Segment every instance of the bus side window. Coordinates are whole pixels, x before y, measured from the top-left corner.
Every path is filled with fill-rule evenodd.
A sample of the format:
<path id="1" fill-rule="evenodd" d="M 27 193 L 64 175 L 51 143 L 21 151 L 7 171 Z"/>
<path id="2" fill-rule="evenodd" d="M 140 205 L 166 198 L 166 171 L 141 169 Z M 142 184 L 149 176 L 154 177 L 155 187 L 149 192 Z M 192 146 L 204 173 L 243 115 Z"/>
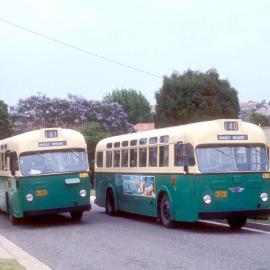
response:
<path id="1" fill-rule="evenodd" d="M 121 163 L 121 167 L 128 167 L 128 149 L 122 149 L 122 156 Z"/>
<path id="2" fill-rule="evenodd" d="M 114 150 L 113 166 L 114 167 L 120 167 L 120 150 Z"/>
<path id="3" fill-rule="evenodd" d="M 97 152 L 97 167 L 102 167 L 103 165 L 103 152 L 101 151 L 99 152 Z"/>
<path id="4" fill-rule="evenodd" d="M 169 145 L 164 145 L 159 147 L 159 165 L 160 167 L 164 167 L 168 166 L 169 162 Z"/>
<path id="5" fill-rule="evenodd" d="M 4 153 L 1 153 L 0 156 L 0 170 L 4 170 Z"/>
<path id="6" fill-rule="evenodd" d="M 194 150 L 192 145 L 188 143 L 189 144 L 185 144 L 184 152 L 186 159 L 187 164 L 186 165 L 190 166 L 194 166 L 195 164 Z"/>
<path id="7" fill-rule="evenodd" d="M 146 167 L 147 155 L 147 149 L 146 147 L 144 148 L 139 148 L 139 166 L 142 167 Z"/>
<path id="8" fill-rule="evenodd" d="M 130 167 L 137 167 L 137 150 L 136 148 L 132 148 L 131 150 L 130 148 Z"/>
<path id="9" fill-rule="evenodd" d="M 0 170 L 3 170 L 3 155 L 4 154 L 0 153 Z"/>
<path id="10" fill-rule="evenodd" d="M 2 167 L 3 171 L 7 171 L 8 169 L 8 167 L 7 164 L 8 166 L 7 161 L 7 155 L 5 152 L 2 157 L 3 159 L 2 160 L 3 164 L 2 162 Z"/>
<path id="11" fill-rule="evenodd" d="M 174 154 L 175 160 L 175 166 L 185 166 L 183 165 L 193 166 L 195 165 L 195 161 L 193 147 L 192 145 L 188 143 L 188 144 L 177 143 L 174 148 L 175 152 L 175 156 Z"/>
<path id="12" fill-rule="evenodd" d="M 108 167 L 112 167 L 112 151 L 106 151 L 106 165 L 107 169 Z"/>
<path id="13" fill-rule="evenodd" d="M 157 148 L 156 146 L 154 147 L 149 147 L 149 166 L 152 167 L 156 167 L 157 165 Z"/>
<path id="14" fill-rule="evenodd" d="M 18 171 L 19 169 L 18 161 L 18 157 L 16 152 L 11 152 L 9 156 L 10 156 L 10 171 Z"/>

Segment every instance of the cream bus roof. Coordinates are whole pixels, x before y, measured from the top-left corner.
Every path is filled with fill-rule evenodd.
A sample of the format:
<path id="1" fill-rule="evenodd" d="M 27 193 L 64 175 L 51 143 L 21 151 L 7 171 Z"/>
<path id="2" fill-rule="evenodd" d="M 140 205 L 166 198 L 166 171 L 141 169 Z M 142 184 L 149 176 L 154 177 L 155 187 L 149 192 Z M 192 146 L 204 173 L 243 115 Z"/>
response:
<path id="1" fill-rule="evenodd" d="M 66 148 L 86 148 L 86 144 L 83 135 L 76 131 L 75 130 L 58 128 L 47 128 L 28 132 L 5 139 L 0 141 L 0 151 L 5 152 L 6 150 L 15 151 L 18 153 L 27 152 L 49 150 L 54 150 Z M 49 132 L 52 131 L 57 131 L 57 136 L 49 138 L 45 136 L 45 132 Z"/>
<path id="2" fill-rule="evenodd" d="M 137 139 L 143 138 L 158 137 L 162 136 L 169 135 L 169 143 L 175 143 L 180 141 L 185 142 L 191 143 L 195 146 L 201 144 L 211 144 L 220 143 L 224 144 L 241 143 L 261 143 L 265 144 L 266 141 L 264 133 L 260 127 L 256 125 L 236 119 L 221 119 L 209 121 L 200 122 L 184 125 L 172 127 L 157 129 L 138 133 L 134 133 L 107 138 L 100 141 L 97 146 L 97 149 L 101 150 L 106 148 L 107 143 L 111 143 Z M 225 123 L 237 123 L 237 130 L 225 130 Z"/>

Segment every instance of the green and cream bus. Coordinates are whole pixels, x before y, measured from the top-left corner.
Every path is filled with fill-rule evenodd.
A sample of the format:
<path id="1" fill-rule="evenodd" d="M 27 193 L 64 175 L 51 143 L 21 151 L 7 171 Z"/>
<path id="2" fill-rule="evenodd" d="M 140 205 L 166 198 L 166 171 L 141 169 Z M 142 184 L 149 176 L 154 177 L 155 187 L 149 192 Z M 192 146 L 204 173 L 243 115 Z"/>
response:
<path id="1" fill-rule="evenodd" d="M 95 173 L 96 205 L 106 208 L 106 212 L 111 215 L 118 211 L 122 211 L 160 218 L 165 227 L 171 227 L 175 221 L 193 222 L 202 219 L 226 219 L 232 229 L 240 229 L 245 223 L 247 218 L 258 218 L 270 215 L 270 178 L 267 148 L 264 134 L 259 126 L 236 119 L 223 119 L 153 130 L 112 137 L 101 140 L 96 146 Z"/>
<path id="2" fill-rule="evenodd" d="M 0 210 L 7 212 L 12 222 L 15 223 L 27 216 L 54 213 L 70 212 L 71 216 L 74 220 L 80 220 L 82 216 L 83 211 L 89 211 L 91 207 L 90 202 L 90 182 L 88 174 L 88 163 L 86 151 L 86 144 L 84 138 L 79 132 L 70 129 L 52 128 L 32 131 L 2 140 L 0 142 Z"/>

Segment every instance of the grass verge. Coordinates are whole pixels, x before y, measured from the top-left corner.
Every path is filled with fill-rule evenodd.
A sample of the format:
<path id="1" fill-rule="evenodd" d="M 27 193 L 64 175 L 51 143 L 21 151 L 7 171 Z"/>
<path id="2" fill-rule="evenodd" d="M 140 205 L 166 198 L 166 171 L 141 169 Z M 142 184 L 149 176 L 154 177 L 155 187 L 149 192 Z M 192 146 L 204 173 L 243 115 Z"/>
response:
<path id="1" fill-rule="evenodd" d="M 270 224 L 270 219 L 269 218 L 267 219 L 250 219 L 250 221 L 260 223 Z"/>
<path id="2" fill-rule="evenodd" d="M 3 270 L 27 270 L 24 267 L 19 264 L 16 260 L 10 259 L 0 259 L 0 269 Z"/>

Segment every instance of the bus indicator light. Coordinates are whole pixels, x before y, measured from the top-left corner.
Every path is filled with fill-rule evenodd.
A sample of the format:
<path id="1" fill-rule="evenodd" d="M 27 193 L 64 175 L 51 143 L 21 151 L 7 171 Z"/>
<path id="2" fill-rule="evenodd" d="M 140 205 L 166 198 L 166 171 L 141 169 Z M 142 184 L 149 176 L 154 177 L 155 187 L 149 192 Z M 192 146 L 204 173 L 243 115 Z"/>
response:
<path id="1" fill-rule="evenodd" d="M 11 188 L 12 186 L 12 182 L 10 178 L 8 180 L 8 188 Z"/>
<path id="2" fill-rule="evenodd" d="M 88 177 L 88 173 L 80 173 L 79 176 L 81 178 L 87 178 Z"/>
<path id="3" fill-rule="evenodd" d="M 174 187 L 175 185 L 175 178 L 173 174 L 171 177 L 171 183 Z"/>

